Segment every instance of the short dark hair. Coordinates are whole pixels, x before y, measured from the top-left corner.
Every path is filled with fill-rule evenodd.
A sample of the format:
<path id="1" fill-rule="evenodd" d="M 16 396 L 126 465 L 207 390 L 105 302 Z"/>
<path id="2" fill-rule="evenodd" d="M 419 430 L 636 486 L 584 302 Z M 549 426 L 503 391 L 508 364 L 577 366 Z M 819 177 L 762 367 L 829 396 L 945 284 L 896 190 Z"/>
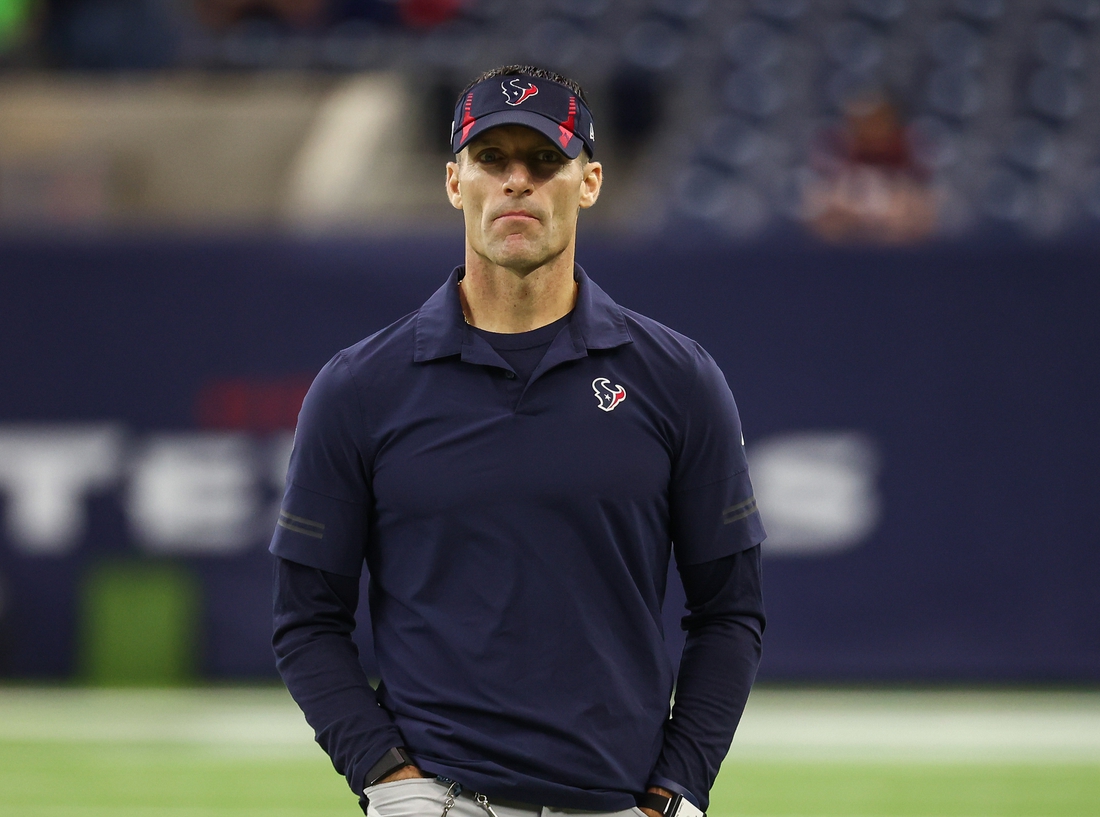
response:
<path id="1" fill-rule="evenodd" d="M 555 82 L 568 88 L 575 94 L 587 105 L 588 101 L 584 89 L 576 81 L 550 70 L 529 65 L 507 65 L 492 69 L 481 74 L 465 87 L 456 101 L 456 107 L 461 101 L 463 96 L 467 93 L 476 85 L 487 80 L 502 76 L 526 75 Z"/>

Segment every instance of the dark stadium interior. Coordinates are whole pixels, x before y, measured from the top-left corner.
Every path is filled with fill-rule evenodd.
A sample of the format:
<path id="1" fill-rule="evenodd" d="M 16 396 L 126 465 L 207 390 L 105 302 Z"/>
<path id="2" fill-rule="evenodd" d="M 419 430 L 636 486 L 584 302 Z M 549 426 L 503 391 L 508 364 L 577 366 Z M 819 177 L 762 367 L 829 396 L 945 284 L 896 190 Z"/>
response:
<path id="1" fill-rule="evenodd" d="M 1091 233 L 1100 219 L 1100 20 L 1093 0 L 839 0 L 815 3 L 804 0 L 516 0 L 56 0 L 52 2 L 8 2 L 0 43 L 6 126 L 0 127 L 2 222 L 12 228 L 42 220 L 76 228 L 185 222 L 203 227 L 310 224 L 369 230 L 378 223 L 377 206 L 314 181 L 311 195 L 299 190 L 316 139 L 363 141 L 386 124 L 354 121 L 348 105 L 401 105 L 403 130 L 387 161 L 418 166 L 426 155 L 443 157 L 454 95 L 478 70 L 497 63 L 534 62 L 577 75 L 593 96 L 609 168 L 616 180 L 592 224 L 627 233 L 700 228 L 720 239 L 744 240 L 815 229 L 829 240 L 901 242 L 1002 231 L 1047 239 Z M 896 113 L 896 162 L 878 162 L 835 133 L 875 100 L 886 100 Z M 440 228 L 450 223 L 433 174 L 402 174 L 406 202 L 387 218 L 402 229 Z M 253 177 L 246 186 L 221 174 L 222 186 L 238 185 L 233 206 L 196 213 L 187 195 L 224 195 L 208 144 L 221 130 L 220 161 Z M 69 112 L 70 132 L 43 145 L 35 135 L 72 93 L 104 104 Z M 148 120 L 169 109 L 182 146 L 165 157 Z M 175 197 L 161 190 L 169 161 L 198 177 Z M 373 97 L 362 88 L 363 77 L 385 77 L 389 89 Z M 266 155 L 248 162 L 234 154 L 248 147 Z M 250 129 L 266 136 L 242 141 L 233 135 Z M 114 125 L 95 118 L 116 110 Z M 865 220 L 888 229 L 859 229 Z"/>
<path id="2" fill-rule="evenodd" d="M 443 191 L 455 99 L 471 79 L 495 65 L 535 63 L 577 79 L 586 89 L 605 180 L 598 204 L 580 215 L 576 261 L 617 302 L 697 340 L 716 360 L 737 399 L 752 483 L 768 538 L 762 546 L 766 629 L 757 683 L 712 793 L 711 817 L 1083 817 L 1100 814 L 1100 439 L 1100 0 L 0 0 L 0 814 L 239 817 L 359 813 L 278 676 L 272 651 L 272 540 L 302 396 L 333 354 L 417 309 L 463 260 L 463 221 Z M 662 615 L 670 663 L 681 660 L 685 595 L 673 565 Z M 379 676 L 366 603 L 360 606 L 356 639 L 367 675 Z"/>

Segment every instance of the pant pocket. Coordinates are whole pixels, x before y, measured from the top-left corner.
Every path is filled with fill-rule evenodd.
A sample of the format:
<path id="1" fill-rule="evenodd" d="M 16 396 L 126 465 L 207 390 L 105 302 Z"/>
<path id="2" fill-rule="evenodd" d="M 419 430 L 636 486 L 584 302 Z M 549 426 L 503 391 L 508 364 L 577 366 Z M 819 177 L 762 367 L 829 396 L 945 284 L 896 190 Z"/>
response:
<path id="1" fill-rule="evenodd" d="M 381 784 L 366 788 L 365 794 L 368 800 L 368 817 L 439 817 L 444 803 L 446 790 L 432 778 L 410 778 Z"/>

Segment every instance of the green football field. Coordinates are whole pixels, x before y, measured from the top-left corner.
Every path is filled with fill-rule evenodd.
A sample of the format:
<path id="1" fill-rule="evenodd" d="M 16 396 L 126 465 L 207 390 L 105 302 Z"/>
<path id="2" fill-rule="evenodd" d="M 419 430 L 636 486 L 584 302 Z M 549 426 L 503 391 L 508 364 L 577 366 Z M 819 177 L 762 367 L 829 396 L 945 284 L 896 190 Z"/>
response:
<path id="1" fill-rule="evenodd" d="M 711 815 L 891 817 L 895 815 L 981 817 L 1095 817 L 1100 814 L 1100 693 L 780 690 L 756 689 L 712 795 Z M 177 690 L 85 690 L 0 687 L 0 817 L 313 817 L 360 814 L 354 798 L 323 755 L 286 692 L 276 688 Z"/>

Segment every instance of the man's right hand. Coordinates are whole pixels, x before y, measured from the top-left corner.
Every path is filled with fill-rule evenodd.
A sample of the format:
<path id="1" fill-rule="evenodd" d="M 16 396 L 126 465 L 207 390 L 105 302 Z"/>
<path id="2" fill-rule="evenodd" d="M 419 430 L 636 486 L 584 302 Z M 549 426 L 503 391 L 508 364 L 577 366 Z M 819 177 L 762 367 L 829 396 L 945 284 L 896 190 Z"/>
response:
<path id="1" fill-rule="evenodd" d="M 407 765 L 399 769 L 378 781 L 375 785 L 378 785 L 405 779 L 420 778 L 428 777 L 419 768 L 414 765 Z"/>

